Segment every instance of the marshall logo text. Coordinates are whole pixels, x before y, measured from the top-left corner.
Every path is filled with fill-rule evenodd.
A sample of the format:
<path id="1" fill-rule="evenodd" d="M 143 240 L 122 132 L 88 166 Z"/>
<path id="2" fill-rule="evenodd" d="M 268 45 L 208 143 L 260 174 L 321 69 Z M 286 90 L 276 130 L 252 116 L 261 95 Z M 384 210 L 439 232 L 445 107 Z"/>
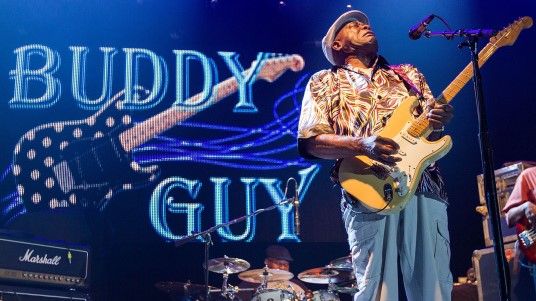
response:
<path id="1" fill-rule="evenodd" d="M 27 249 L 25 255 L 20 257 L 19 256 L 19 261 L 24 262 L 34 263 L 37 264 L 56 265 L 56 266 L 60 264 L 61 256 L 55 256 L 52 258 L 48 258 L 46 253 L 44 256 L 40 256 L 37 254 L 33 256 L 34 250 Z"/>

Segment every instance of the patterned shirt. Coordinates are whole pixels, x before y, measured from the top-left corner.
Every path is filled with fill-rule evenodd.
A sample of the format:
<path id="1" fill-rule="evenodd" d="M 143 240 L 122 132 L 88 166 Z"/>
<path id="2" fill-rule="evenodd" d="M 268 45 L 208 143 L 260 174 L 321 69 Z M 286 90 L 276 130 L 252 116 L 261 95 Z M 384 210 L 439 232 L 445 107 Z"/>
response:
<path id="1" fill-rule="evenodd" d="M 433 98 L 431 91 L 422 74 L 413 66 L 407 64 L 392 66 L 388 65 L 384 58 L 379 56 L 372 69 L 372 77 L 362 71 L 349 65 L 343 66 L 337 66 L 330 70 L 323 70 L 316 73 L 309 79 L 303 99 L 298 130 L 298 147 L 302 157 L 315 158 L 304 150 L 303 140 L 321 134 L 333 134 L 345 136 L 367 137 L 378 133 L 384 126 L 396 107 L 407 97 L 414 95 L 420 95 L 420 110 L 426 105 L 426 101 Z M 417 192 L 429 193 L 439 197 L 446 202 L 447 198 L 444 184 L 436 164 L 432 164 L 423 174 Z M 333 173 L 337 182 L 338 165 L 336 162 Z"/>

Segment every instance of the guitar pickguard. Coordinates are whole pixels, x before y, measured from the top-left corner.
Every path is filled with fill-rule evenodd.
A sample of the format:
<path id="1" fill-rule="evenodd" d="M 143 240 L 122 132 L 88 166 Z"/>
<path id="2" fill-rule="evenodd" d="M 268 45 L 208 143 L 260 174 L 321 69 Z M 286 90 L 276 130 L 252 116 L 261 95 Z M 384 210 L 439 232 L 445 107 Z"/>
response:
<path id="1" fill-rule="evenodd" d="M 392 139 L 400 145 L 398 156 L 402 159 L 393 168 L 389 168 L 387 177 L 380 176 L 375 170 L 378 163 L 365 156 L 358 156 L 343 160 L 339 169 L 339 179 L 343 188 L 350 194 L 371 210 L 384 214 L 400 211 L 413 195 L 417 188 L 423 171 L 431 164 L 446 154 L 451 147 L 452 143 L 450 137 L 446 136 L 437 141 L 431 142 L 422 137 L 415 137 L 408 132 L 414 118 L 412 113 L 417 103 L 417 98 L 408 96 L 393 113 L 386 126 L 378 135 Z"/>

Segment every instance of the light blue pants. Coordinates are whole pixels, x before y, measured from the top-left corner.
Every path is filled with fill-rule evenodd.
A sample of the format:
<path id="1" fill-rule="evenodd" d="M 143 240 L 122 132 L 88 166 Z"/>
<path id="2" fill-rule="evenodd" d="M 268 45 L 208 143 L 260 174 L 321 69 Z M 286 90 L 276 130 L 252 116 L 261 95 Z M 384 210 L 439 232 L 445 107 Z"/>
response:
<path id="1" fill-rule="evenodd" d="M 399 300 L 398 291 L 398 274 L 397 259 L 400 258 L 400 264 L 405 290 L 408 300 L 413 301 L 451 300 L 452 278 L 449 265 L 450 259 L 450 248 L 446 204 L 435 199 L 419 194 L 412 198 L 401 212 L 388 215 L 373 214 L 360 204 L 351 205 L 343 199 L 341 203 L 344 224 L 348 234 L 348 239 L 359 292 L 354 295 L 354 301 L 394 301 Z"/>

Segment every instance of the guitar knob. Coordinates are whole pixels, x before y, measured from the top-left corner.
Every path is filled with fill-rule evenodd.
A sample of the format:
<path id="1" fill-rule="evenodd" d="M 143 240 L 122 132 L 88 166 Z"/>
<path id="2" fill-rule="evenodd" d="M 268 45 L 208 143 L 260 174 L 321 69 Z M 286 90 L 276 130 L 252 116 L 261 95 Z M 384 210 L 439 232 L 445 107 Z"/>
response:
<path id="1" fill-rule="evenodd" d="M 486 206 L 484 205 L 480 205 L 482 206 L 477 206 L 475 209 L 475 211 L 479 213 L 484 217 L 486 217 L 488 214 L 488 210 Z"/>

